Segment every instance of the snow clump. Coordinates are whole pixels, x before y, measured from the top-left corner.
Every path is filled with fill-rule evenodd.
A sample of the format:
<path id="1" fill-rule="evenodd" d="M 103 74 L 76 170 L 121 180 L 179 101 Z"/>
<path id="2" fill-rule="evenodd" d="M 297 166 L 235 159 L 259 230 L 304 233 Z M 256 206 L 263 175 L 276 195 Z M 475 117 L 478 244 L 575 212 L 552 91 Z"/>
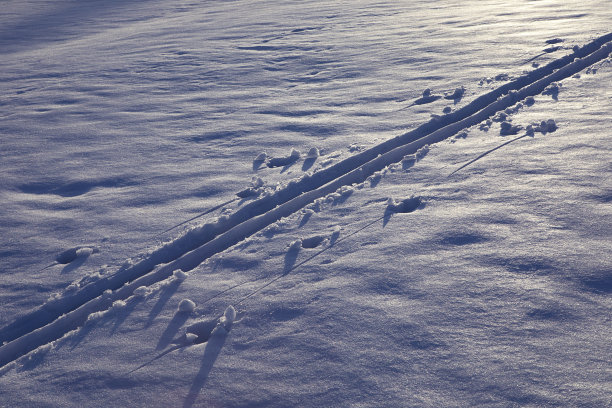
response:
<path id="1" fill-rule="evenodd" d="M 223 316 L 220 318 L 219 323 L 222 324 L 226 331 L 230 331 L 235 320 L 236 316 L 236 312 L 235 308 L 231 305 L 226 308 L 226 309 Z"/>
<path id="2" fill-rule="evenodd" d="M 306 159 L 315 159 L 319 157 L 320 156 L 320 152 L 318 148 L 314 147 L 310 149 L 306 156 Z"/>
<path id="3" fill-rule="evenodd" d="M 181 282 L 185 280 L 188 276 L 188 273 L 184 272 L 183 270 L 179 269 L 180 270 L 176 270 L 173 272 L 173 276 L 176 281 Z"/>
<path id="4" fill-rule="evenodd" d="M 192 312 L 195 308 L 195 302 L 189 299 L 182 299 L 178 306 L 178 312 Z"/>
<path id="5" fill-rule="evenodd" d="M 500 135 L 504 136 L 509 135 L 514 135 L 518 133 L 522 128 L 520 125 L 513 125 L 509 122 L 505 121 L 501 123 L 500 130 Z"/>
<path id="6" fill-rule="evenodd" d="M 133 293 L 135 297 L 145 297 L 149 292 L 148 288 L 145 286 L 141 286 L 137 288 L 136 288 Z"/>

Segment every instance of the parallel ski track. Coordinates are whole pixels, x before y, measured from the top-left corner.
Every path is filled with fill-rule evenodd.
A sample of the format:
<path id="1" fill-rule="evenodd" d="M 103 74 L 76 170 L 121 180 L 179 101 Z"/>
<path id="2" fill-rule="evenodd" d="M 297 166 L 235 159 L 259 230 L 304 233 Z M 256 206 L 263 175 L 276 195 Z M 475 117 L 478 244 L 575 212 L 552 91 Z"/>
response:
<path id="1" fill-rule="evenodd" d="M 606 58 L 612 50 L 612 33 L 608 33 L 567 55 L 512 81 L 481 96 L 462 108 L 441 118 L 432 120 L 404 134 L 375 146 L 316 173 L 305 177 L 270 196 L 255 201 L 241 208 L 225 221 L 214 224 L 207 224 L 191 231 L 151 253 L 148 257 L 135 264 L 122 267 L 114 274 L 91 283 L 74 292 L 48 302 L 0 330 L 0 368 L 42 345 L 50 343 L 82 325 L 91 313 L 108 309 L 114 301 L 128 298 L 137 287 L 150 285 L 165 279 L 178 269 L 189 271 L 211 256 L 225 250 L 278 220 L 294 213 L 315 200 L 335 191 L 341 187 L 364 181 L 370 175 L 414 152 L 425 145 L 438 142 L 450 137 L 465 128 L 475 125 L 527 97 L 537 95 L 553 82 L 562 80 Z"/>

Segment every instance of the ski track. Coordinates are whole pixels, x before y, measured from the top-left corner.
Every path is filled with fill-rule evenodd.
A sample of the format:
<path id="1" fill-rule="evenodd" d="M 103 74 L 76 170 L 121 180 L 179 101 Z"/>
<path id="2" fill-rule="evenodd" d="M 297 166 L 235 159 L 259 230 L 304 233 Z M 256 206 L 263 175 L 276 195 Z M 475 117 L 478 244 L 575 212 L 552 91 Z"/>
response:
<path id="1" fill-rule="evenodd" d="M 434 118 L 411 131 L 377 145 L 311 175 L 306 175 L 274 193 L 251 202 L 227 217 L 222 217 L 214 224 L 205 224 L 190 231 L 150 253 L 148 257 L 134 264 L 128 262 L 112 275 L 100 278 L 72 292 L 51 300 L 0 330 L 0 368 L 31 351 L 55 340 L 84 324 L 90 314 L 110 308 L 115 301 L 127 299 L 137 287 L 148 286 L 167 278 L 177 270 L 190 271 L 211 256 L 227 249 L 273 223 L 296 212 L 316 200 L 347 186 L 365 181 L 367 177 L 393 163 L 400 162 L 406 155 L 413 154 L 424 146 L 444 140 L 464 129 L 477 124 L 530 96 L 538 95 L 555 82 L 569 77 L 607 57 L 612 49 L 612 32 L 582 47 L 576 47 L 573 53 L 528 73 L 479 97 L 469 104 L 444 116 Z"/>

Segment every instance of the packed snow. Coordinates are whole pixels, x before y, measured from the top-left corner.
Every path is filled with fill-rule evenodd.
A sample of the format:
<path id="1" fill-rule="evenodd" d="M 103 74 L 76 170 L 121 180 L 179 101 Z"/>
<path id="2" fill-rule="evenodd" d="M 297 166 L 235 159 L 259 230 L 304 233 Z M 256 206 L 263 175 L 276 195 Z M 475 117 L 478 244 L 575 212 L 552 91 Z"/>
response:
<path id="1" fill-rule="evenodd" d="M 327 406 L 452 407 L 480 406 L 611 407 L 612 383 L 612 153 L 609 124 L 612 117 L 612 7 L 605 1 L 356 1 L 352 2 L 235 0 L 230 2 L 7 0 L 0 15 L 0 133 L 2 137 L 0 236 L 0 407 L 142 406 L 147 407 Z"/>

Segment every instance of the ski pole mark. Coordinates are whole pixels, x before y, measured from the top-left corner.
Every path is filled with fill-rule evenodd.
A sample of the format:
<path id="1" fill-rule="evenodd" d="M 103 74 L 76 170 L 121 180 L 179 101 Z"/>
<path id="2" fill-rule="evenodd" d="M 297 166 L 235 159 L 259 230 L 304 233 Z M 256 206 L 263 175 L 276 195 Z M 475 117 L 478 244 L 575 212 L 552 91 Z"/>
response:
<path id="1" fill-rule="evenodd" d="M 475 158 L 469 161 L 452 172 L 446 177 L 450 177 L 449 178 L 456 173 L 468 166 L 472 164 L 480 159 L 493 152 L 513 142 L 517 141 L 531 135 L 527 134 L 525 134 L 510 140 L 481 154 Z"/>
<path id="2" fill-rule="evenodd" d="M 183 225 L 202 217 L 203 216 L 215 211 L 236 201 L 241 197 L 238 198 L 234 198 L 218 205 L 207 210 L 191 218 L 173 226 L 153 236 L 153 238 L 156 238 Z"/>
<path id="3" fill-rule="evenodd" d="M 446 178 L 450 177 L 459 171 L 468 166 L 487 155 L 509 144 L 519 140 L 528 136 L 533 137 L 536 131 L 545 134 L 551 132 L 551 133 L 557 130 L 557 126 L 555 121 L 551 119 L 547 121 L 543 121 L 539 124 L 527 126 L 526 132 L 525 134 L 510 140 L 504 143 L 481 154 L 458 168 L 449 174 Z"/>
<path id="4" fill-rule="evenodd" d="M 563 48 L 562 46 L 551 46 L 553 47 L 549 47 L 543 50 L 543 52 L 531 58 L 526 60 L 525 63 L 529 63 L 542 56 L 548 54 L 555 52 Z"/>

